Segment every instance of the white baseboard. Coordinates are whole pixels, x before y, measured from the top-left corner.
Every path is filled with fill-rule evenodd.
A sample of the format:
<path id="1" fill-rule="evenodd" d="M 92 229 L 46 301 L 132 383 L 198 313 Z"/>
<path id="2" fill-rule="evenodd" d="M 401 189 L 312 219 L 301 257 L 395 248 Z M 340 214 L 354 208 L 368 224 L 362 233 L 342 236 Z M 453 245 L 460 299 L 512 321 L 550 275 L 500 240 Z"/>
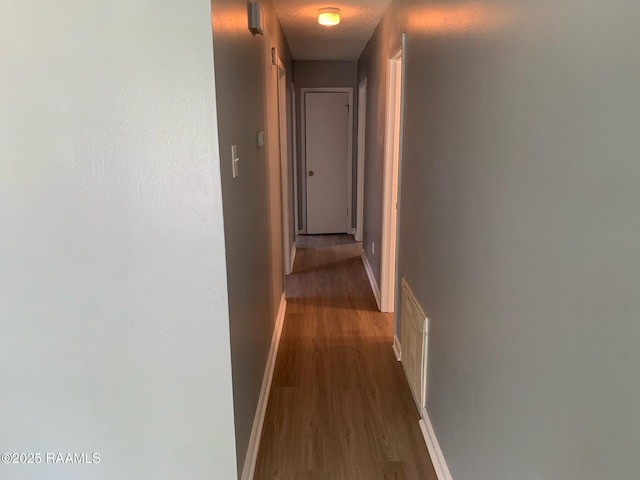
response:
<path id="1" fill-rule="evenodd" d="M 254 475 L 266 410 L 279 346 L 284 320 L 286 308 L 286 299 L 283 293 L 281 300 L 276 320 L 270 349 L 265 368 L 262 385 L 252 428 L 249 444 L 246 455 L 241 478 L 243 480 L 252 480 Z"/>
<path id="2" fill-rule="evenodd" d="M 422 418 L 419 423 L 420 427 L 432 461 L 438 480 L 453 480 L 447 465 L 442 451 L 440 447 L 426 409 L 422 409 Z"/>
<path id="3" fill-rule="evenodd" d="M 290 261 L 290 272 L 287 273 L 291 274 L 293 272 L 293 268 L 295 264 L 295 259 L 297 251 L 297 246 L 295 242 L 294 243 L 291 250 Z"/>
<path id="4" fill-rule="evenodd" d="M 401 361 L 401 353 L 402 351 L 400 341 L 398 337 L 394 336 L 393 346 L 393 350 L 397 359 L 397 361 Z"/>
<path id="5" fill-rule="evenodd" d="M 371 285 L 372 290 L 374 295 L 379 309 L 381 305 L 380 295 L 380 291 L 371 266 L 365 253 L 362 249 L 361 255 L 364 265 L 367 274 Z"/>

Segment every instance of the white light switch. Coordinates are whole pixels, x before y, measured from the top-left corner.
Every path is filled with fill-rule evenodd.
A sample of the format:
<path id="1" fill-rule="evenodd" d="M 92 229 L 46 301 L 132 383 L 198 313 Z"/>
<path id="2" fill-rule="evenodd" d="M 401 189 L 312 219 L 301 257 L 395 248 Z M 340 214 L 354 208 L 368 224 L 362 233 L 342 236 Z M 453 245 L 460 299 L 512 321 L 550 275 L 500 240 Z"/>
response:
<path id="1" fill-rule="evenodd" d="M 232 149 L 231 147 L 232 153 L 232 172 L 233 178 L 237 177 L 239 173 L 238 164 L 239 163 L 238 150 L 237 145 L 232 145 Z"/>
<path id="2" fill-rule="evenodd" d="M 261 148 L 265 146 L 265 133 L 264 131 L 260 131 L 258 132 L 257 133 L 257 146 Z"/>

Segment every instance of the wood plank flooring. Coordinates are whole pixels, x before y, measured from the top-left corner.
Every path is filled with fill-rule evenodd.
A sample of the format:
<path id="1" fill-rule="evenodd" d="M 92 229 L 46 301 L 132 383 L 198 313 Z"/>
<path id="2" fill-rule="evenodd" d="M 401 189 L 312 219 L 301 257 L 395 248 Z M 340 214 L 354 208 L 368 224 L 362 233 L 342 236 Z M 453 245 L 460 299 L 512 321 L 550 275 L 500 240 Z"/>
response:
<path id="1" fill-rule="evenodd" d="M 378 312 L 360 256 L 361 245 L 348 235 L 300 237 L 294 271 L 287 281 L 288 306 L 264 426 L 254 480 L 437 480 L 418 425 L 419 417 L 400 364 L 396 360 L 391 347 L 393 335 L 392 316 Z"/>

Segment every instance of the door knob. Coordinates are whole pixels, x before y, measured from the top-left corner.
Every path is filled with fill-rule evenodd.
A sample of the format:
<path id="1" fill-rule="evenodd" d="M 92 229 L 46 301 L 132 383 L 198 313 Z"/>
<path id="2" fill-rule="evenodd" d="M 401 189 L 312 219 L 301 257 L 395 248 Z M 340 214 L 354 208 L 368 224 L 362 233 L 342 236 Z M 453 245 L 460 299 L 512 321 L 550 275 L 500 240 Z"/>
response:
<path id="1" fill-rule="evenodd" d="M 309 171 L 308 175 L 311 177 L 314 176 L 314 171 Z"/>

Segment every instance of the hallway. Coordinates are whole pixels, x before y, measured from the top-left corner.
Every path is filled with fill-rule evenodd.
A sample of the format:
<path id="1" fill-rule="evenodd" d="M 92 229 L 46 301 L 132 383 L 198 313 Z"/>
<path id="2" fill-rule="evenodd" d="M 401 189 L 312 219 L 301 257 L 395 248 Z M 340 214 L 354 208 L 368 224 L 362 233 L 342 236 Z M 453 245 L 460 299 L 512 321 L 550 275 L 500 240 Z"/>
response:
<path id="1" fill-rule="evenodd" d="M 401 367 L 392 352 L 393 326 L 392 315 L 379 313 L 360 257 L 361 245 L 346 235 L 299 237 L 294 271 L 287 281 L 287 309 L 256 468 L 255 480 L 279 479 L 312 480 L 436 480 L 418 423 L 419 417 Z"/>

